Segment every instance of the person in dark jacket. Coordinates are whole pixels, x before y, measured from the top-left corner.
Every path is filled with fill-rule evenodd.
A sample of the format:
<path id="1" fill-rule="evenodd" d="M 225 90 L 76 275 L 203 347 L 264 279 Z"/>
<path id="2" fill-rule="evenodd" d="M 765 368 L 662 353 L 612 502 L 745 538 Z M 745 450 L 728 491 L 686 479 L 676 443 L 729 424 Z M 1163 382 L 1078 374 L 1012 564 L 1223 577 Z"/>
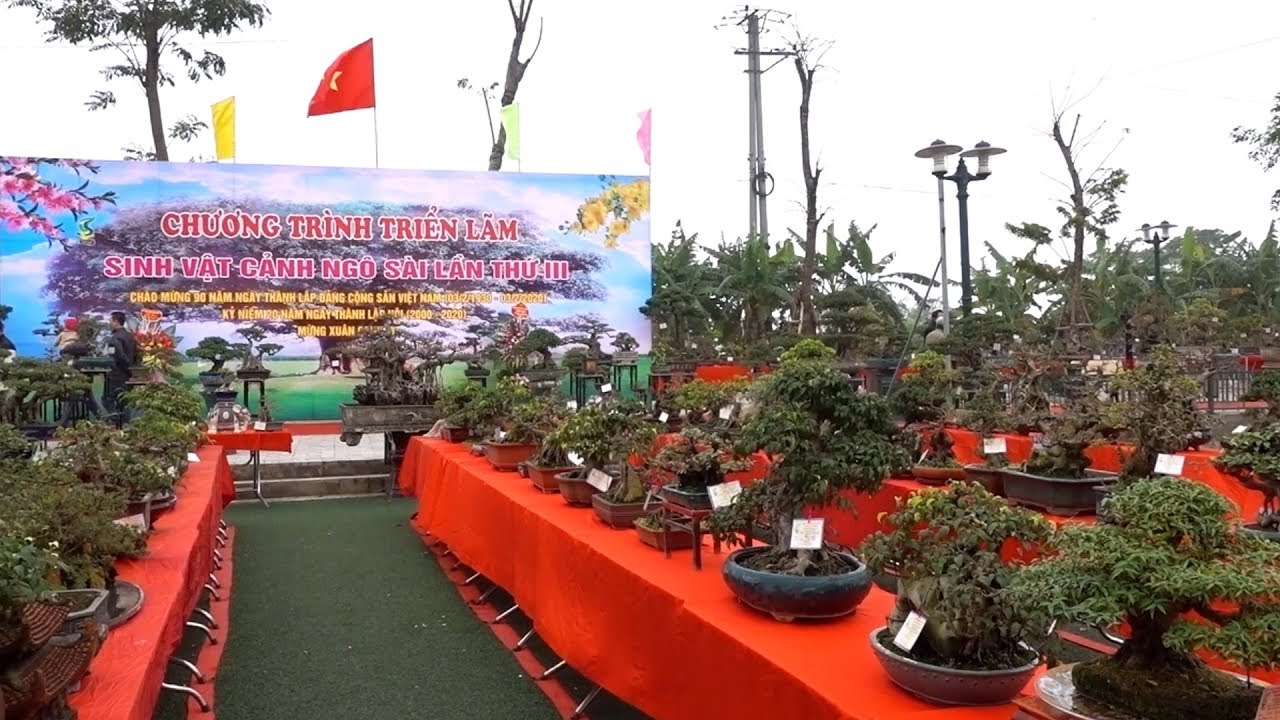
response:
<path id="1" fill-rule="evenodd" d="M 110 334 L 107 345 L 107 352 L 112 358 L 111 368 L 105 377 L 104 404 L 106 411 L 111 414 L 121 413 L 120 400 L 127 387 L 127 382 L 131 376 L 131 368 L 139 363 L 139 354 L 137 342 L 132 333 L 125 327 L 126 315 L 121 311 L 111 313 L 109 324 Z"/>
<path id="2" fill-rule="evenodd" d="M 3 323 L 0 323 L 0 359 L 3 359 L 4 356 L 10 353 L 16 354 L 16 347 L 9 338 L 5 335 Z"/>

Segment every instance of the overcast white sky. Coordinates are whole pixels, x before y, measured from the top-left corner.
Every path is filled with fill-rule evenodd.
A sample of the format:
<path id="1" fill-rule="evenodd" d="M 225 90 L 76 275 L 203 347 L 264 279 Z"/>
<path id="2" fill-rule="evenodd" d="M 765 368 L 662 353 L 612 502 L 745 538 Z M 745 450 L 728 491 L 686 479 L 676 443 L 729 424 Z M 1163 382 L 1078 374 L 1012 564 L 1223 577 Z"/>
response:
<path id="1" fill-rule="evenodd" d="M 1271 218 L 1267 201 L 1280 176 L 1267 177 L 1228 136 L 1234 125 L 1262 125 L 1280 82 L 1280 4 L 1253 0 L 1155 4 L 1078 0 L 1066 6 L 999 0 L 880 3 L 780 0 L 766 7 L 789 11 L 804 30 L 834 40 L 814 92 L 813 139 L 826 171 L 820 199 L 838 225 L 878 223 L 878 251 L 899 253 L 895 268 L 931 272 L 937 257 L 936 183 L 912 152 L 938 137 L 967 147 L 983 138 L 1010 151 L 993 160 L 993 177 L 972 188 L 971 223 L 975 254 L 988 239 L 1004 252 L 1022 247 L 1002 229 L 1006 221 L 1056 222 L 1052 199 L 1061 195 L 1062 162 L 1046 131 L 1053 98 L 1077 98 L 1085 129 L 1108 123 L 1084 158 L 1092 167 L 1123 138 L 1109 162 L 1129 169 L 1132 178 L 1120 226 L 1127 235 L 1144 222 L 1239 229 L 1257 241 Z M 545 18 L 545 39 L 521 86 L 523 171 L 644 174 L 647 170 L 635 141 L 638 111 L 653 107 L 653 228 L 661 236 L 679 219 L 709 240 L 746 233 L 746 60 L 732 52 L 746 41 L 739 28 L 716 28 L 732 2 L 656 0 L 644 4 L 579 0 L 536 0 L 535 15 Z M 238 162 L 370 166 L 374 163 L 372 114 L 367 111 L 307 119 L 306 104 L 327 64 L 341 51 L 371 36 L 375 39 L 382 166 L 483 171 L 490 147 L 481 100 L 456 88 L 456 79 L 501 80 L 512 33 L 504 0 L 442 5 L 388 0 L 275 0 L 267 27 L 212 44 L 228 61 L 225 78 L 164 90 L 166 121 L 191 112 L 207 120 L 211 103 L 232 94 L 238 98 Z M 82 107 L 109 55 L 66 46 L 46 46 L 29 13 L 0 8 L 1 153 L 115 159 L 124 145 L 147 142 L 147 119 L 141 90 L 117 81 L 118 108 L 92 115 Z M 802 227 L 797 118 L 798 82 L 791 64 L 781 64 L 764 76 L 766 155 L 778 187 L 770 199 L 771 231 Z M 174 158 L 213 154 L 211 137 L 194 147 L 173 149 Z M 947 185 L 952 240 L 957 237 L 953 188 Z M 786 40 L 785 26 L 765 38 L 766 47 Z"/>

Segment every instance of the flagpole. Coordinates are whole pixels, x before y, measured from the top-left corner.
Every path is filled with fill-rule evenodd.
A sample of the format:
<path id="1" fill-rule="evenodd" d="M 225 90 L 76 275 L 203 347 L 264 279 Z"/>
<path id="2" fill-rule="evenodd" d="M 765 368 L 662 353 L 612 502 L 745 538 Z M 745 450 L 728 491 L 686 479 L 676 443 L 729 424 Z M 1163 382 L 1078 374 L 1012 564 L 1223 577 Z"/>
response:
<path id="1" fill-rule="evenodd" d="M 375 168 L 379 168 L 380 164 L 379 135 L 377 106 L 375 105 L 372 110 L 373 124 L 373 131 L 375 158 Z"/>

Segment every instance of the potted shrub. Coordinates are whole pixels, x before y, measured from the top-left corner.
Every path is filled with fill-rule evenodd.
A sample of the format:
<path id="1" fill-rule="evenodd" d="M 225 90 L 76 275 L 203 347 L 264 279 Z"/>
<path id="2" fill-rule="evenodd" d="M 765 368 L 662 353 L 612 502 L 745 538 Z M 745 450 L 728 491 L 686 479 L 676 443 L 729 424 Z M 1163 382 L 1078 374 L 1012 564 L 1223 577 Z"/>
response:
<path id="1" fill-rule="evenodd" d="M 141 451 L 131 446 L 123 432 L 102 424 L 82 422 L 73 427 L 60 429 L 56 436 L 58 445 L 50 450 L 47 460 L 71 471 L 80 482 L 96 487 L 109 494 L 116 494 L 125 500 L 127 506 L 120 517 L 143 515 L 146 530 L 150 530 L 152 504 L 159 499 L 163 499 L 164 491 L 171 491 L 176 477 L 158 464 L 148 449 Z"/>
<path id="2" fill-rule="evenodd" d="M 1004 471 L 1004 496 L 1015 502 L 1036 507 L 1056 515 L 1067 516 L 1094 512 L 1097 504 L 1093 487 L 1115 480 L 1115 474 L 1088 470 L 1091 463 L 1085 450 L 1100 440 L 1100 424 L 1096 411 L 1096 401 L 1078 399 L 1068 403 L 1069 407 L 1048 425 L 1044 446 L 1035 448 L 1021 468 L 1012 466 Z"/>
<path id="3" fill-rule="evenodd" d="M 36 445 L 27 436 L 12 425 L 5 423 L 0 423 L 0 463 L 10 460 L 23 460 L 30 459 L 36 450 Z"/>
<path id="4" fill-rule="evenodd" d="M 1039 653 L 1032 648 L 1048 638 L 1049 620 L 1035 608 L 1014 602 L 1006 591 L 1021 565 L 1003 559 L 1006 554 L 1023 557 L 1051 535 L 1054 526 L 1034 511 L 1014 507 L 974 483 L 951 483 L 948 487 L 922 489 L 898 500 L 896 511 L 886 517 L 890 530 L 869 536 L 861 546 L 861 555 L 874 572 L 894 571 L 898 578 L 895 607 L 887 626 L 872 631 L 870 643 L 890 679 L 908 692 L 932 702 L 954 705 L 1006 704 L 1021 692 L 1039 665 Z M 902 637 L 909 650 L 894 642 L 912 613 L 924 619 L 923 629 L 915 639 Z"/>
<path id="5" fill-rule="evenodd" d="M 543 439 L 556 424 L 556 409 L 560 405 L 548 399 L 535 397 L 526 388 L 517 396 L 507 396 L 512 404 L 494 437 L 485 443 L 485 455 L 494 469 L 502 471 L 513 471 L 539 452 Z"/>
<path id="6" fill-rule="evenodd" d="M 724 580 L 742 603 L 780 619 L 837 617 L 853 611 L 871 589 L 871 574 L 866 565 L 849 553 L 823 546 L 818 549 L 791 549 L 792 523 L 812 511 L 835 505 L 846 491 L 875 492 L 889 472 L 909 465 L 910 457 L 890 440 L 896 428 L 888 407 L 879 396 L 858 392 L 849 377 L 831 365 L 834 351 L 817 340 L 803 339 L 785 353 L 777 369 L 757 382 L 752 394 L 758 410 L 744 424 L 738 446 L 740 453 L 763 451 L 773 458 L 767 477 L 745 487 L 731 505 L 711 513 L 710 528 L 732 543 L 739 542 L 735 533 L 748 528 L 763 514 L 773 535 L 773 546 L 736 549 L 723 563 Z"/>
<path id="7" fill-rule="evenodd" d="M 912 468 L 912 475 L 920 482 L 931 485 L 939 485 L 952 480 L 963 480 L 966 472 L 956 458 L 952 449 L 954 442 L 943 423 L 933 423 L 924 428 L 926 439 L 924 455 Z"/>
<path id="8" fill-rule="evenodd" d="M 623 366 L 632 366 L 637 364 L 639 356 L 638 349 L 639 343 L 634 336 L 624 331 L 616 334 L 612 341 L 615 350 L 612 357 L 614 365 Z"/>
<path id="9" fill-rule="evenodd" d="M 669 443 L 662 446 L 651 462 L 651 470 L 662 484 L 660 492 L 663 500 L 688 508 L 702 510 L 712 510 L 711 499 L 707 488 L 725 482 L 726 474 L 751 469 L 751 459 L 738 457 L 729 442 L 719 436 L 690 427 L 685 429 Z"/>
<path id="10" fill-rule="evenodd" d="M 469 404 L 483 391 L 484 386 L 469 382 L 454 388 L 448 388 L 442 391 L 436 405 L 439 414 L 445 421 L 442 436 L 450 442 L 455 443 L 464 442 L 470 435 L 470 429 L 467 424 L 470 420 L 467 410 Z"/>
<path id="11" fill-rule="evenodd" d="M 1255 523 L 1245 524 L 1244 529 L 1280 543 L 1280 435 L 1280 422 L 1270 422 L 1241 432 L 1232 434 L 1222 440 L 1222 452 L 1214 461 L 1215 466 L 1233 477 L 1243 486 L 1262 493 L 1264 499 Z"/>
<path id="12" fill-rule="evenodd" d="M 981 462 L 964 466 L 966 479 L 979 483 L 991 493 L 1003 496 L 1003 470 L 1008 467 L 1007 442 L 1002 438 L 996 437 L 996 433 L 1010 429 L 1012 421 L 993 387 L 973 393 L 966 403 L 963 412 L 964 425 L 980 435 L 981 443 L 977 449 Z M 1004 452 L 997 449 L 1002 445 L 1006 445 Z M 987 452 L 989 443 L 993 452 Z"/>
<path id="13" fill-rule="evenodd" d="M 1012 590 L 1016 600 L 1042 608 L 1060 620 L 1099 627 L 1128 626 L 1129 636 L 1114 655 L 1053 671 L 1080 696 L 1144 720 L 1203 720 L 1209 707 L 1215 720 L 1254 720 L 1262 689 L 1209 667 L 1195 654 L 1206 650 L 1239 667 L 1259 670 L 1280 666 L 1280 634 L 1270 630 L 1280 624 L 1280 603 L 1274 590 L 1280 586 L 1280 547 L 1249 533 L 1234 532 L 1227 518 L 1232 503 L 1207 486 L 1172 477 L 1138 480 L 1116 490 L 1108 502 L 1109 523 L 1061 527 L 1047 553 L 1016 576 Z M 1060 695 L 1040 693 L 1052 705 Z"/>
<path id="14" fill-rule="evenodd" d="M 1187 449 L 1189 440 L 1204 424 L 1194 405 L 1202 393 L 1201 382 L 1186 373 L 1182 356 L 1171 345 L 1150 348 L 1143 364 L 1132 370 L 1115 375 L 1108 383 L 1108 391 L 1121 394 L 1122 400 L 1108 404 L 1103 415 L 1106 425 L 1113 428 L 1124 428 L 1134 448 L 1126 457 L 1122 473 L 1125 480 L 1152 476 L 1159 455 L 1177 453 Z"/>
<path id="15" fill-rule="evenodd" d="M 607 400 L 599 404 L 590 405 L 573 413 L 555 433 L 557 440 L 566 452 L 582 458 L 582 467 L 556 476 L 561 495 L 568 504 L 583 506 L 590 505 L 592 496 L 602 491 L 588 482 L 591 471 L 597 471 L 610 474 L 616 478 L 622 475 L 619 463 L 627 464 L 629 458 L 621 453 L 631 448 L 632 442 L 627 438 L 627 434 L 638 430 L 646 424 L 636 413 L 643 413 L 643 406 L 633 401 Z"/>
<path id="16" fill-rule="evenodd" d="M 66 402 L 74 401 L 84 397 L 92 385 L 86 376 L 64 364 L 27 358 L 16 358 L 10 362 L 0 363 L 0 420 L 15 425 L 31 438 L 46 439 L 52 435 L 56 425 L 46 419 L 46 405 L 55 400 Z"/>
<path id="17" fill-rule="evenodd" d="M 893 408 L 909 424 L 924 423 L 941 421 L 946 415 L 955 390 L 958 373 L 947 368 L 946 358 L 930 349 L 915 354 L 892 397 Z"/>
<path id="18" fill-rule="evenodd" d="M 558 475 L 573 471 L 576 467 L 568 457 L 568 453 L 563 444 L 561 434 L 553 430 L 544 434 L 539 450 L 525 465 L 527 474 L 534 487 L 543 492 L 559 492 Z M 558 421 L 563 424 L 564 418 Z"/>
<path id="19" fill-rule="evenodd" d="M 199 424 L 207 418 L 202 398 L 190 387 L 174 384 L 153 383 L 131 387 L 123 396 L 122 400 L 125 406 L 139 414 L 149 414 L 165 417 L 183 424 Z"/>
<path id="20" fill-rule="evenodd" d="M 747 379 L 737 379 L 721 382 L 715 382 L 699 379 L 695 379 L 677 385 L 666 393 L 664 399 L 658 404 L 669 412 L 668 423 L 678 425 L 683 422 L 697 425 L 713 423 L 718 419 L 718 414 L 725 407 L 730 406 L 751 386 Z"/>
<path id="21" fill-rule="evenodd" d="M 219 389 L 228 384 L 234 375 L 225 368 L 226 363 L 233 360 L 244 360 L 248 344 L 233 344 L 221 337 L 212 336 L 201 339 L 197 345 L 184 353 L 189 357 L 210 363 L 210 367 L 198 373 L 198 377 L 211 410 L 213 396 Z"/>
<path id="22" fill-rule="evenodd" d="M 271 370 L 266 368 L 264 363 L 266 357 L 274 356 L 284 349 L 280 344 L 262 342 L 267 338 L 267 330 L 255 325 L 251 325 L 235 331 L 246 341 L 241 345 L 241 354 L 242 362 L 236 373 L 237 379 L 265 379 L 271 376 Z"/>
<path id="23" fill-rule="evenodd" d="M 644 416 L 642 406 L 633 406 L 627 411 L 617 413 L 622 416 L 617 423 L 619 427 L 613 450 L 619 469 L 618 475 L 607 490 L 591 495 L 592 508 L 603 523 L 619 529 L 634 527 L 634 521 L 644 516 L 648 508 L 651 490 L 646 480 L 648 473 L 631 462 L 633 456 L 643 456 L 650 451 L 657 436 L 658 428 Z"/>

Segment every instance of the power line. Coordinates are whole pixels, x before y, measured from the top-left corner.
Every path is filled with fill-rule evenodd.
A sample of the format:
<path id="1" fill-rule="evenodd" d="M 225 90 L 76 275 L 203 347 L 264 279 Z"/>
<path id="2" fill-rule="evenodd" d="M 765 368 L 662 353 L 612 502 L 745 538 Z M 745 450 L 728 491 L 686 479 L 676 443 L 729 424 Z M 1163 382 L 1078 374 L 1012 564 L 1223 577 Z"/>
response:
<path id="1" fill-rule="evenodd" d="M 1161 63 L 1121 73 L 1115 77 L 1120 77 L 1147 72 L 1215 57 L 1225 54 L 1273 42 L 1280 40 L 1280 35 L 1278 35 L 1214 50 Z"/>

